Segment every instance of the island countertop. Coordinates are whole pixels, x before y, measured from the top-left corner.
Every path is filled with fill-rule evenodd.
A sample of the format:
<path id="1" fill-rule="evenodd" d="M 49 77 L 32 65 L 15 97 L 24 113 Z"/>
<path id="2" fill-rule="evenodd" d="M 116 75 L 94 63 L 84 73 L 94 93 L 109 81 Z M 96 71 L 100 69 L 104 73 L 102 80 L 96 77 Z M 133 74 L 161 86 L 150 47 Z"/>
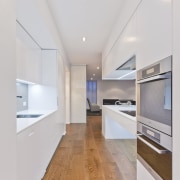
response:
<path id="1" fill-rule="evenodd" d="M 113 111 L 130 119 L 136 121 L 136 117 L 132 116 L 122 112 L 120 111 L 136 111 L 136 105 L 104 105 L 102 106 Z"/>

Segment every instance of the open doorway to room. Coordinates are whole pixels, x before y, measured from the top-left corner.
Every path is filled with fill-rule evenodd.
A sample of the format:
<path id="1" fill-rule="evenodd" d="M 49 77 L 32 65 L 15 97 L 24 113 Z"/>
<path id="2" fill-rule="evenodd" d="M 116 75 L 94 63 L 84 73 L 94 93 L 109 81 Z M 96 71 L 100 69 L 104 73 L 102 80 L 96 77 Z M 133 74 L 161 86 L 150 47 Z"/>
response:
<path id="1" fill-rule="evenodd" d="M 97 101 L 97 81 L 95 80 L 87 80 L 86 85 L 87 97 L 90 101 L 91 103 L 95 103 L 96 105 Z M 89 105 L 87 103 L 87 109 L 89 109 Z"/>
<path id="2" fill-rule="evenodd" d="M 100 107 L 101 106 L 97 105 L 97 81 L 95 80 L 87 80 L 86 84 L 86 88 L 87 102 L 86 106 L 87 112 L 87 116 L 95 116 L 93 115 L 97 116 L 101 115 L 101 112 Z"/>

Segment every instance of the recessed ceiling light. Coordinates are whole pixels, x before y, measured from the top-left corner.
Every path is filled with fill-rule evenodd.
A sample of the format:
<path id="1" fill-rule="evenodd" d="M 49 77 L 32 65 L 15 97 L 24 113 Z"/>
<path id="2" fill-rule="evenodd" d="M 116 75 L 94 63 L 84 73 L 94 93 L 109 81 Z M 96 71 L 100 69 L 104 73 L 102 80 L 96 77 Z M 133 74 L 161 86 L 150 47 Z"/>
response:
<path id="1" fill-rule="evenodd" d="M 100 69 L 98 65 L 97 67 L 98 71 Z"/>
<path id="2" fill-rule="evenodd" d="M 92 75 L 95 76 L 95 74 Z"/>
<path id="3" fill-rule="evenodd" d="M 85 42 L 86 40 L 85 36 L 84 38 L 83 36 L 82 41 Z"/>
<path id="4" fill-rule="evenodd" d="M 93 80 L 93 78 L 90 79 Z"/>
<path id="5" fill-rule="evenodd" d="M 132 36 L 133 37 L 128 37 L 127 40 L 127 42 L 134 42 L 138 39 L 137 38 Z"/>

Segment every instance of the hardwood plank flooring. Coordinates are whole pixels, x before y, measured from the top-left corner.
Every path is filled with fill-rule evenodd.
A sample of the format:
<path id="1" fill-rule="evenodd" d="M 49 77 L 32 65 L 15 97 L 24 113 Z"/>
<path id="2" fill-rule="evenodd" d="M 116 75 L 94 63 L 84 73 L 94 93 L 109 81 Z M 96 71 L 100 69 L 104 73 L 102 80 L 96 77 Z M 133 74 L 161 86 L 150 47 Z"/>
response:
<path id="1" fill-rule="evenodd" d="M 87 124 L 73 124 L 67 125 L 67 133 L 62 139 L 48 167 L 45 175 L 43 180 L 136 180 L 136 140 L 105 140 L 101 133 L 101 116 L 87 116 Z"/>

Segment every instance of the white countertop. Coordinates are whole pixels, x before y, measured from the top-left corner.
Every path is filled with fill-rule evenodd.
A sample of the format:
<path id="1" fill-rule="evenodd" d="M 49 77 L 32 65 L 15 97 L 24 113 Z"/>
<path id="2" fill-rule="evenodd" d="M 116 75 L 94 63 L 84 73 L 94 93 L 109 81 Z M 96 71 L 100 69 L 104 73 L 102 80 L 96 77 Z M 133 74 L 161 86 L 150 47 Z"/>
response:
<path id="1" fill-rule="evenodd" d="M 43 119 L 49 115 L 55 112 L 56 111 L 58 110 L 56 109 L 52 110 L 28 110 L 17 112 L 17 115 L 24 114 L 43 114 L 42 116 L 35 118 L 17 118 L 16 131 L 18 133 L 19 133 L 25 129 L 29 127 Z"/>
<path id="2" fill-rule="evenodd" d="M 136 111 L 136 105 L 104 105 L 102 106 L 113 111 L 130 119 L 136 121 L 136 117 L 132 116 L 122 112 L 120 111 L 127 111 L 125 110 L 130 111 Z"/>

